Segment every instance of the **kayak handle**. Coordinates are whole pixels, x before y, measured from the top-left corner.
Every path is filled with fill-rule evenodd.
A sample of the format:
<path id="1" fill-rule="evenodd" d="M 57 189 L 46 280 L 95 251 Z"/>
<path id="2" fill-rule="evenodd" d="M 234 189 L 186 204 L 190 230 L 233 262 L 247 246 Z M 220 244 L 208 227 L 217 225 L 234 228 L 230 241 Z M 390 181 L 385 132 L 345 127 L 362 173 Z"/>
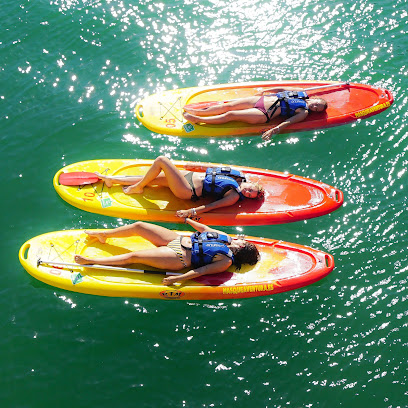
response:
<path id="1" fill-rule="evenodd" d="M 330 269 L 333 269 L 335 265 L 334 263 L 334 259 L 333 256 L 329 255 L 330 254 L 325 254 L 325 259 L 326 267 Z"/>
<path id="2" fill-rule="evenodd" d="M 394 99 L 392 94 L 389 90 L 385 89 L 385 92 L 388 100 L 392 103 Z"/>
<path id="3" fill-rule="evenodd" d="M 342 191 L 336 189 L 335 194 L 335 201 L 339 203 L 342 203 L 344 199 L 344 196 Z"/>
<path id="4" fill-rule="evenodd" d="M 21 260 L 27 260 L 28 250 L 29 250 L 31 245 L 27 242 L 20 248 L 19 256 Z"/>

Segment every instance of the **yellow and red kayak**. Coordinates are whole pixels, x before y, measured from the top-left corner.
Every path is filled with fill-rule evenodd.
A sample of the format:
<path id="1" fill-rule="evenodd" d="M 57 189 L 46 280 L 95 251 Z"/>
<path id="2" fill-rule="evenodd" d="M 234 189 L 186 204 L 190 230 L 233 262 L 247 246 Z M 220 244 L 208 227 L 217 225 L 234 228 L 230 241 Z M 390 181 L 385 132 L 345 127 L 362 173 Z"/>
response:
<path id="1" fill-rule="evenodd" d="M 269 82 L 254 82 L 216 85 L 176 89 L 150 95 L 139 102 L 135 108 L 135 113 L 139 121 L 150 130 L 157 133 L 185 137 L 222 137 L 236 135 L 258 135 L 281 122 L 283 118 L 276 118 L 267 124 L 253 125 L 240 122 L 231 122 L 224 125 L 194 124 L 186 121 L 183 116 L 183 109 L 184 105 L 215 103 L 244 97 L 253 96 L 266 89 L 276 87 L 304 89 L 319 87 L 320 88 L 308 91 L 308 96 L 319 96 L 327 100 L 328 106 L 326 112 L 309 114 L 305 121 L 288 126 L 283 133 L 320 129 L 345 124 L 380 113 L 393 104 L 393 96 L 388 90 L 357 83 L 340 83 L 329 81 L 291 81 Z"/>
<path id="2" fill-rule="evenodd" d="M 116 217 L 148 221 L 167 222 L 185 222 L 175 215 L 177 211 L 210 202 L 207 198 L 194 203 L 190 201 L 176 198 L 167 187 L 146 187 L 143 194 L 126 195 L 119 184 L 109 188 L 101 181 L 79 186 L 68 186 L 60 183 L 60 178 L 71 172 L 98 172 L 106 175 L 125 176 L 144 175 L 153 162 L 152 160 L 97 160 L 80 162 L 66 166 L 55 174 L 53 182 L 56 190 L 63 199 L 72 205 L 86 211 Z M 266 193 L 264 201 L 246 199 L 231 206 L 200 214 L 199 222 L 209 225 L 265 225 L 292 222 L 328 214 L 341 206 L 343 202 L 343 193 L 332 186 L 310 179 L 286 173 L 241 166 L 232 166 L 247 175 L 249 181 L 259 182 L 264 188 Z M 204 172 L 206 167 L 221 167 L 226 165 L 210 163 L 191 163 L 179 161 L 172 161 L 179 169 Z"/>
<path id="3" fill-rule="evenodd" d="M 247 239 L 257 245 L 261 254 L 261 260 L 254 266 L 244 265 L 240 271 L 236 271 L 234 267 L 223 273 L 205 276 L 176 285 L 166 287 L 161 283 L 167 271 L 153 270 L 145 270 L 143 265 L 131 265 L 127 268 L 92 267 L 75 264 L 74 256 L 78 254 L 91 257 L 104 257 L 152 247 L 151 243 L 139 237 L 123 238 L 109 238 L 104 245 L 96 239 L 88 237 L 82 230 L 67 230 L 47 233 L 31 239 L 23 244 L 19 252 L 20 262 L 27 272 L 37 279 L 49 285 L 70 291 L 103 296 L 193 300 L 244 298 L 270 295 L 295 289 L 314 283 L 329 274 L 334 269 L 334 261 L 331 255 L 311 248 L 270 239 L 247 237 Z M 179 232 L 188 236 L 192 232 Z"/>

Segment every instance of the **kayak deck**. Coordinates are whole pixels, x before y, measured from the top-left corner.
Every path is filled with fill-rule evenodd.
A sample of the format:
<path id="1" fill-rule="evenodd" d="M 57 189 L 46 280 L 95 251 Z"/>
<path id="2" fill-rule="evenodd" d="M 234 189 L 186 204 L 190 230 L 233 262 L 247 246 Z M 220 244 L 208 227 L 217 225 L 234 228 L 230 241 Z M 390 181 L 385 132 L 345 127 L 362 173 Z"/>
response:
<path id="1" fill-rule="evenodd" d="M 199 221 L 209 225 L 265 225 L 292 222 L 328 214 L 341 206 L 343 202 L 343 195 L 341 191 L 324 183 L 290 174 L 248 167 L 233 166 L 247 175 L 249 181 L 258 182 L 265 188 L 265 200 L 246 199 L 238 202 L 233 206 L 225 207 L 199 215 Z M 82 171 L 102 173 L 108 175 L 124 176 L 129 175 L 144 175 L 153 162 L 152 160 L 96 160 L 77 163 L 67 166 L 56 173 L 54 180 L 54 186 L 59 195 L 66 201 L 72 205 L 83 210 L 110 216 L 149 221 L 168 222 L 185 222 L 175 215 L 177 211 L 208 203 L 210 199 L 201 199 L 194 203 L 189 200 L 184 200 L 176 198 L 168 187 L 145 187 L 143 194 L 134 194 L 128 195 L 124 193 L 121 186 L 115 185 L 108 189 L 103 182 L 80 186 L 66 186 L 59 183 L 59 178 L 62 173 Z M 188 163 L 174 160 L 175 165 L 180 169 L 186 169 L 190 171 L 206 171 L 202 168 L 221 166 L 225 165 L 210 163 Z"/>
<path id="2" fill-rule="evenodd" d="M 180 299 L 189 300 L 241 298 L 270 295 L 296 289 L 313 283 L 328 275 L 334 269 L 334 261 L 332 256 L 321 251 L 298 245 L 270 239 L 247 237 L 249 241 L 256 244 L 261 254 L 261 260 L 254 266 L 243 265 L 241 271 L 236 271 L 234 267 L 223 273 L 204 276 L 194 280 L 189 280 L 177 285 L 165 286 L 161 283 L 165 275 L 160 273 L 141 273 L 103 269 L 93 269 L 79 265 L 73 267 L 49 266 L 40 262 L 73 263 L 76 254 L 95 258 L 121 254 L 132 251 L 154 247 L 151 243 L 139 237 L 123 238 L 109 238 L 104 245 L 94 238 L 89 238 L 83 231 L 77 230 L 49 232 L 29 240 L 20 247 L 19 258 L 22 266 L 35 278 L 49 285 L 70 291 L 105 296 L 152 298 L 161 299 Z M 143 265 L 130 265 L 129 268 L 144 268 Z M 188 236 L 192 232 L 178 232 Z"/>
<path id="3" fill-rule="evenodd" d="M 332 84 L 333 87 L 308 91 L 309 96 L 319 96 L 327 100 L 328 106 L 326 112 L 319 113 L 315 112 L 309 114 L 305 121 L 288 126 L 282 133 L 312 130 L 336 126 L 352 122 L 360 118 L 367 118 L 388 108 L 393 102 L 393 96 L 388 90 L 374 87 L 364 84 L 350 83 L 346 85 L 329 81 L 286 81 L 284 82 L 255 82 L 175 89 L 148 96 L 138 103 L 134 110 L 139 121 L 150 130 L 158 133 L 184 137 L 221 137 L 237 135 L 258 135 L 281 122 L 283 118 L 276 118 L 267 124 L 255 125 L 246 124 L 241 122 L 231 122 L 223 125 L 195 124 L 186 121 L 183 116 L 183 107 L 186 105 L 213 101 L 217 102 L 251 96 L 271 87 L 276 87 L 304 89 Z"/>

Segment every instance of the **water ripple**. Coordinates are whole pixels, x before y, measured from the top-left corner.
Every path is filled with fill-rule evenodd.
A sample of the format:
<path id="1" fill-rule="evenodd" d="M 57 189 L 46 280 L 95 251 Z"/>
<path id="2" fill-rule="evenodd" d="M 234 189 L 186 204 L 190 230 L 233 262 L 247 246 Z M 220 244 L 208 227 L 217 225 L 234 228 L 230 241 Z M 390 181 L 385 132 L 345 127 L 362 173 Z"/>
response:
<path id="1" fill-rule="evenodd" d="M 9 233 L 3 244 L 3 259 L 9 260 L 1 302 L 4 311 L 2 349 L 7 351 L 3 367 L 10 374 L 3 379 L 2 395 L 11 406 L 25 406 L 25 391 L 48 407 L 66 401 L 103 405 L 114 398 L 121 406 L 137 399 L 139 406 L 217 406 L 323 406 L 334 399 L 342 406 L 406 406 L 407 254 L 406 202 L 408 133 L 408 108 L 406 47 L 407 21 L 406 0 L 387 2 L 276 1 L 268 5 L 258 0 L 226 1 L 102 1 L 57 0 L 49 2 L 7 2 L 2 6 L 1 73 L 4 80 L 0 94 L 2 171 L 8 181 L 1 206 Z M 335 213 L 304 222 L 275 226 L 242 228 L 244 233 L 282 239 L 326 250 L 335 256 L 336 268 L 329 276 L 312 286 L 272 297 L 221 302 L 159 302 L 146 299 L 121 300 L 65 293 L 32 280 L 20 267 L 15 255 L 22 241 L 46 231 L 67 228 L 112 227 L 129 222 L 76 211 L 60 200 L 50 186 L 52 174 L 66 163 L 96 158 L 152 158 L 164 153 L 175 159 L 235 163 L 293 173 L 320 180 L 343 190 L 346 204 Z M 254 138 L 235 138 L 218 140 L 173 138 L 149 132 L 134 120 L 133 103 L 148 94 L 178 87 L 266 79 L 350 80 L 389 88 L 395 96 L 394 106 L 377 116 L 338 128 L 278 137 L 267 145 Z"/>

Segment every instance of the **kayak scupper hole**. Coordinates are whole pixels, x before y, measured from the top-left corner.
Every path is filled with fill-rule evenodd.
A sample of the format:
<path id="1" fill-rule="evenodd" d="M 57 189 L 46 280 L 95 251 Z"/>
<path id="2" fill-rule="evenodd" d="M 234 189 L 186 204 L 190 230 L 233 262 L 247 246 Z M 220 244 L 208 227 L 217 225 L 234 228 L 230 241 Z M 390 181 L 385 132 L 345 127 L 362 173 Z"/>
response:
<path id="1" fill-rule="evenodd" d="M 30 244 L 29 244 L 24 248 L 23 253 L 23 259 L 26 260 L 27 260 L 28 255 L 28 251 L 30 248 Z"/>
<path id="2" fill-rule="evenodd" d="M 140 118 L 141 117 L 143 117 L 143 106 L 140 106 L 138 110 Z"/>
<path id="3" fill-rule="evenodd" d="M 340 193 L 337 191 L 336 191 L 335 195 L 335 199 L 338 203 L 340 200 Z"/>

